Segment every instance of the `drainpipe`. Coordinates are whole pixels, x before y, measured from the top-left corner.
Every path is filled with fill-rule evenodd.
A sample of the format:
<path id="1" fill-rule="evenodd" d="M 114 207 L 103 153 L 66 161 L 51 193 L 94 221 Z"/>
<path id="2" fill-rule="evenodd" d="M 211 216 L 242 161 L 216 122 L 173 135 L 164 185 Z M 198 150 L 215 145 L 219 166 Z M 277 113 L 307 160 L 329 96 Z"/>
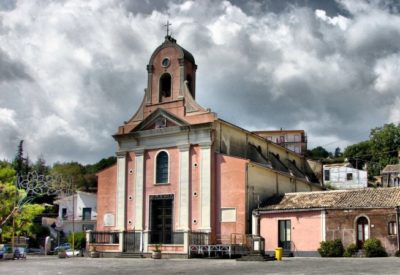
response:
<path id="1" fill-rule="evenodd" d="M 400 244 L 399 229 L 399 221 L 400 207 L 398 206 L 396 206 L 396 223 L 397 223 L 396 225 L 397 229 L 396 227 L 397 233 L 397 242 L 398 250 L 400 250 Z"/>

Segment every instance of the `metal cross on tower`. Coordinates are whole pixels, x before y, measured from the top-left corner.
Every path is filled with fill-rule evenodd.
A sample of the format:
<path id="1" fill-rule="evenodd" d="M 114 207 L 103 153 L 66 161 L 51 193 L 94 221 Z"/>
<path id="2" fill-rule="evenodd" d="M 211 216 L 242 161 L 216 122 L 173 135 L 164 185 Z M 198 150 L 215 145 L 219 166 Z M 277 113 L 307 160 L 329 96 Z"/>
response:
<path id="1" fill-rule="evenodd" d="M 167 36 L 169 36 L 169 26 L 171 26 L 171 22 L 170 24 L 168 19 L 167 22 L 164 26 L 166 27 Z"/>

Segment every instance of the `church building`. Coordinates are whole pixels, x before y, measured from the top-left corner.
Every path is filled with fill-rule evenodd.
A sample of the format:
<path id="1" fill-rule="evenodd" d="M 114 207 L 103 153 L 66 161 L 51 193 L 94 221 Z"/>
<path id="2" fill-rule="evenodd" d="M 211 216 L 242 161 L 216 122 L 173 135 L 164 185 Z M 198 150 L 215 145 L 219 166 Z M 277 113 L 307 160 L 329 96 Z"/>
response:
<path id="1" fill-rule="evenodd" d="M 268 198 L 274 195 L 292 192 L 321 190 L 322 187 L 311 163 L 303 156 L 247 130 L 219 118 L 210 110 L 202 107 L 195 100 L 197 92 L 196 81 L 197 64 L 192 54 L 177 44 L 175 39 L 167 35 L 164 42 L 152 53 L 147 68 L 148 81 L 143 100 L 135 114 L 121 126 L 113 136 L 117 144 L 117 164 L 98 173 L 97 216 L 97 230 L 90 239 L 96 244 L 98 251 L 109 252 L 121 252 L 138 251 L 146 253 L 159 246 L 164 253 L 187 254 L 192 243 L 199 242 L 228 244 L 245 238 L 246 234 L 251 234 L 257 224 L 252 224 L 252 211 Z M 106 234 L 113 237 L 103 239 Z"/>

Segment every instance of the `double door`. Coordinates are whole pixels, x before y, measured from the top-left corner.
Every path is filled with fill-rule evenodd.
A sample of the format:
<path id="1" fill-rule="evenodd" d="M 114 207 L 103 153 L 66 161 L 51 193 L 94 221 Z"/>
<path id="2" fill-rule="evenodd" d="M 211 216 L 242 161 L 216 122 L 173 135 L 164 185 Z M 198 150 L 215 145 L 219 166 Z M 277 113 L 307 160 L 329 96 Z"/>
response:
<path id="1" fill-rule="evenodd" d="M 172 225 L 173 203 L 173 199 L 169 198 L 167 199 L 154 199 L 150 200 L 151 218 L 151 229 L 150 242 L 153 244 L 172 244 Z"/>

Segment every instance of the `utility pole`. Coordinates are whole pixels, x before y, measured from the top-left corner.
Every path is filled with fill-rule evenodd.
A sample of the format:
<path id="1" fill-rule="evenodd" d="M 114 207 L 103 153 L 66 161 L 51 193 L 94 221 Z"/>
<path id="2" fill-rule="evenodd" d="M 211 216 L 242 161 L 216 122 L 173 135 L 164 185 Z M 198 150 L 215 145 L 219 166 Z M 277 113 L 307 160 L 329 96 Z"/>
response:
<path id="1" fill-rule="evenodd" d="M 73 206 L 72 225 L 72 255 L 75 256 L 75 234 L 74 236 L 75 230 L 75 180 L 73 177 L 72 182 L 72 200 Z"/>

